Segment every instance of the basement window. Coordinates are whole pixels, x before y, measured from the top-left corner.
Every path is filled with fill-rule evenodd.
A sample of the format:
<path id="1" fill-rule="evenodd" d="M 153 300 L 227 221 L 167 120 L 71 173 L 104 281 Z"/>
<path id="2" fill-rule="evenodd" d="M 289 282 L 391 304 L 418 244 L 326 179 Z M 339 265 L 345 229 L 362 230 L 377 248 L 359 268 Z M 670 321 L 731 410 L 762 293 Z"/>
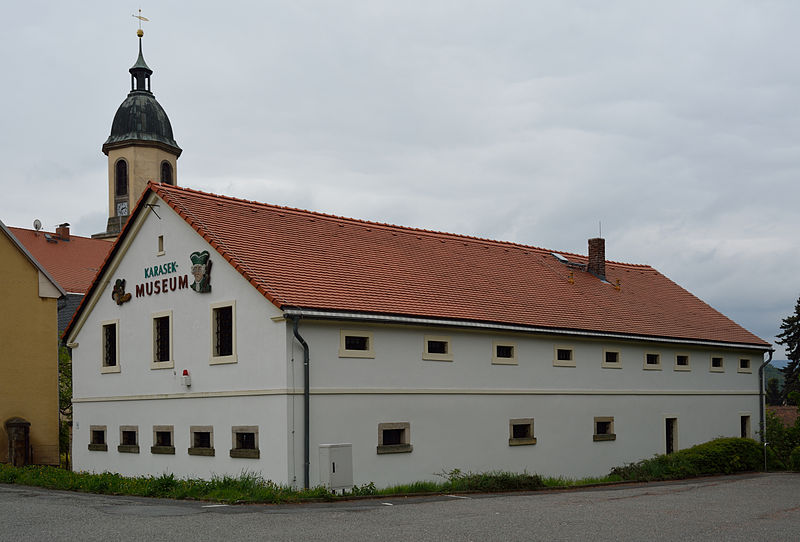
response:
<path id="1" fill-rule="evenodd" d="M 153 314 L 152 320 L 153 324 L 152 332 L 153 340 L 153 356 L 151 364 L 151 369 L 165 369 L 174 367 L 174 362 L 172 356 L 172 310 L 159 313 Z"/>
<path id="2" fill-rule="evenodd" d="M 379 423 L 378 430 L 378 439 L 377 454 L 410 453 L 414 449 L 410 443 L 410 422 L 391 422 L 389 423 Z"/>
<path id="3" fill-rule="evenodd" d="M 373 343 L 373 336 L 371 332 L 344 330 L 340 330 L 340 338 L 339 357 L 350 358 L 374 358 Z"/>
<path id="4" fill-rule="evenodd" d="M 101 373 L 116 373 L 120 372 L 119 359 L 119 320 L 107 321 L 102 323 L 102 358 Z"/>
<path id="5" fill-rule="evenodd" d="M 594 417 L 594 428 L 593 441 L 597 442 L 600 441 L 612 441 L 616 439 L 616 435 L 614 432 L 614 417 Z"/>
<path id="6" fill-rule="evenodd" d="M 750 358 L 739 358 L 738 373 L 752 373 L 751 362 Z"/>
<path id="7" fill-rule="evenodd" d="M 88 450 L 93 451 L 107 451 L 108 448 L 106 438 L 107 428 L 105 425 L 101 426 L 97 425 L 90 425 L 90 441 L 88 446 Z"/>
<path id="8" fill-rule="evenodd" d="M 138 426 L 120 426 L 120 443 L 117 448 L 118 452 L 123 453 L 139 453 L 138 430 Z"/>
<path id="9" fill-rule="evenodd" d="M 509 420 L 509 438 L 508 442 L 509 446 L 531 445 L 536 444 L 536 439 L 534 436 L 534 418 L 523 418 L 521 419 L 513 419 Z"/>
<path id="10" fill-rule="evenodd" d="M 213 426 L 190 426 L 190 446 L 188 449 L 188 455 L 205 456 L 214 456 L 215 452 L 213 444 Z"/>
<path id="11" fill-rule="evenodd" d="M 237 362 L 236 349 L 235 301 L 230 301 L 211 305 L 211 355 L 210 364 L 224 364 Z"/>
<path id="12" fill-rule="evenodd" d="M 423 360 L 442 361 L 453 361 L 453 356 L 450 347 L 450 337 L 426 335 L 424 337 L 424 349 L 422 357 Z"/>
<path id="13" fill-rule="evenodd" d="M 710 372 L 724 372 L 724 361 L 722 356 L 711 356 L 710 361 Z"/>
<path id="14" fill-rule="evenodd" d="M 619 351 L 613 350 L 604 350 L 603 355 L 603 361 L 601 366 L 604 368 L 621 368 L 621 355 Z"/>
<path id="15" fill-rule="evenodd" d="M 661 370 L 661 358 L 659 353 L 651 353 L 645 353 L 644 358 L 644 369 L 649 370 Z"/>
<path id="16" fill-rule="evenodd" d="M 573 349 L 569 347 L 559 346 L 554 346 L 554 359 L 553 364 L 554 366 L 571 367 L 575 367 L 574 354 Z"/>
<path id="17" fill-rule="evenodd" d="M 258 426 L 234 426 L 232 429 L 232 447 L 230 451 L 230 457 L 235 458 L 245 458 L 258 459 L 260 456 L 260 451 L 258 445 Z"/>
<path id="18" fill-rule="evenodd" d="M 690 362 L 690 358 L 688 354 L 676 354 L 675 359 L 674 371 L 691 371 Z"/>
<path id="19" fill-rule="evenodd" d="M 516 344 L 512 342 L 502 341 L 493 341 L 493 354 L 492 363 L 496 364 L 517 365 L 516 348 Z"/>
<path id="20" fill-rule="evenodd" d="M 151 446 L 151 454 L 160 454 L 175 455 L 174 439 L 174 427 L 170 425 L 168 426 L 153 426 L 153 446 Z"/>

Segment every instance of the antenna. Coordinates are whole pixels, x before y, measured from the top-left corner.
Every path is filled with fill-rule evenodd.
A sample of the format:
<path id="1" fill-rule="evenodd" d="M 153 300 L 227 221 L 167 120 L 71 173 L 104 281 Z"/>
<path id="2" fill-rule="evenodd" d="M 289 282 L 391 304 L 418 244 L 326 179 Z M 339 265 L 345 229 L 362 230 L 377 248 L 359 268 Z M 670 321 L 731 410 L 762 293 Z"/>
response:
<path id="1" fill-rule="evenodd" d="M 33 223 L 33 226 L 35 230 L 37 232 L 41 230 L 42 224 L 40 220 L 39 219 L 35 219 Z"/>

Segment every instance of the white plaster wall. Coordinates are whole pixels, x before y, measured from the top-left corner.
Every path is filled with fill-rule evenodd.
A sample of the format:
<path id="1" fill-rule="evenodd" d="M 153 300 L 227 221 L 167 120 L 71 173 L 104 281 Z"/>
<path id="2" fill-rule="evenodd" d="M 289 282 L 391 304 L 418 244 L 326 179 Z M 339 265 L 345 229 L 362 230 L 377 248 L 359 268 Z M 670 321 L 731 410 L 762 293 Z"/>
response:
<path id="1" fill-rule="evenodd" d="M 76 471 L 115 472 L 128 476 L 174 474 L 179 477 L 208 478 L 216 474 L 229 474 L 235 476 L 244 471 L 261 473 L 265 478 L 281 483 L 291 483 L 286 477 L 287 454 L 285 445 L 287 402 L 285 396 L 205 398 L 80 403 L 74 404 L 73 443 L 73 467 Z M 255 425 L 259 428 L 260 459 L 231 458 L 229 452 L 232 446 L 232 426 Z M 189 455 L 187 451 L 190 445 L 190 429 L 192 425 L 213 426 L 215 457 Z M 153 444 L 153 425 L 174 425 L 175 455 L 152 454 L 149 449 Z M 120 443 L 119 426 L 138 425 L 140 450 L 138 454 L 117 452 L 117 447 Z M 89 451 L 90 425 L 106 425 L 108 451 Z"/>
<path id="2" fill-rule="evenodd" d="M 604 475 L 612 467 L 665 452 L 665 417 L 678 417 L 678 448 L 683 448 L 721 436 L 739 436 L 741 414 L 750 414 L 753 437 L 758 425 L 757 369 L 762 357 L 748 351 L 694 350 L 654 344 L 621 343 L 450 330 L 303 321 L 299 330 L 311 347 L 311 485 L 319 482 L 318 444 L 348 442 L 353 444 L 355 483 L 388 484 L 435 478 L 435 473 L 455 468 L 477 471 L 502 469 L 571 476 Z M 376 454 L 379 422 L 410 422 L 413 452 L 406 454 Z M 376 358 L 338 358 L 339 329 L 372 331 Z M 422 361 L 424 335 L 450 336 L 454 362 Z M 536 446 L 508 446 L 509 419 L 534 417 Z M 518 366 L 491 365 L 492 340 L 500 337 L 516 342 Z M 614 416 L 617 440 L 609 442 L 592 442 L 594 416 Z M 576 367 L 553 367 L 555 345 L 574 348 Z M 622 351 L 622 369 L 601 368 L 603 347 Z M 645 351 L 662 353 L 662 371 L 643 370 Z M 692 371 L 674 371 L 675 351 L 689 353 Z M 709 353 L 724 355 L 726 367 L 723 373 L 709 373 Z M 739 357 L 750 357 L 753 372 L 745 375 L 736 371 Z M 295 437 L 295 461 L 302 465 L 302 433 L 299 427 Z M 302 360 L 302 348 L 295 340 L 290 356 Z M 302 420 L 302 397 L 294 396 L 297 419 Z M 295 374 L 295 381 L 302 386 L 302 373 Z"/>

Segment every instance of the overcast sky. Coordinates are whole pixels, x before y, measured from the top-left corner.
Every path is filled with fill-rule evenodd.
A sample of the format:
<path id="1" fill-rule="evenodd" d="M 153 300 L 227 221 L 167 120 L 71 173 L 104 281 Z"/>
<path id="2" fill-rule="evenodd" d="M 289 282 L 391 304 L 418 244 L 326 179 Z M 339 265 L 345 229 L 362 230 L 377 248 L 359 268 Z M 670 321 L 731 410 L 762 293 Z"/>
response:
<path id="1" fill-rule="evenodd" d="M 649 264 L 770 343 L 800 294 L 800 140 L 799 1 L 501 1 L 394 0 L 217 2 L 143 2 L 144 58 L 154 71 L 151 88 L 171 119 L 176 141 L 184 151 L 178 162 L 178 184 L 206 191 L 352 217 L 490 238 L 585 254 L 588 239 L 602 233 L 610 260 Z M 0 221 L 28 229 L 38 217 L 49 232 L 60 222 L 71 222 L 73 233 L 87 236 L 105 229 L 107 214 L 107 161 L 101 150 L 115 112 L 130 90 L 129 68 L 137 56 L 135 5 L 116 1 L 74 2 L 28 0 L 5 6 L 0 40 L 2 119 L 0 137 L 2 198 Z"/>

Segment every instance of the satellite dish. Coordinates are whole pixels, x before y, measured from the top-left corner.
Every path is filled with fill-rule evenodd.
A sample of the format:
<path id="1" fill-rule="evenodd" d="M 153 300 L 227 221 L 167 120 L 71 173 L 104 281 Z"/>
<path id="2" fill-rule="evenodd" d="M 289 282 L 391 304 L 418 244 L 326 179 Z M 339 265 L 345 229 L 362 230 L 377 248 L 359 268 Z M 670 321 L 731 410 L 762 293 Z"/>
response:
<path id="1" fill-rule="evenodd" d="M 41 229 L 42 225 L 41 221 L 39 219 L 35 219 L 33 223 L 34 230 L 35 229 L 37 232 Z"/>

